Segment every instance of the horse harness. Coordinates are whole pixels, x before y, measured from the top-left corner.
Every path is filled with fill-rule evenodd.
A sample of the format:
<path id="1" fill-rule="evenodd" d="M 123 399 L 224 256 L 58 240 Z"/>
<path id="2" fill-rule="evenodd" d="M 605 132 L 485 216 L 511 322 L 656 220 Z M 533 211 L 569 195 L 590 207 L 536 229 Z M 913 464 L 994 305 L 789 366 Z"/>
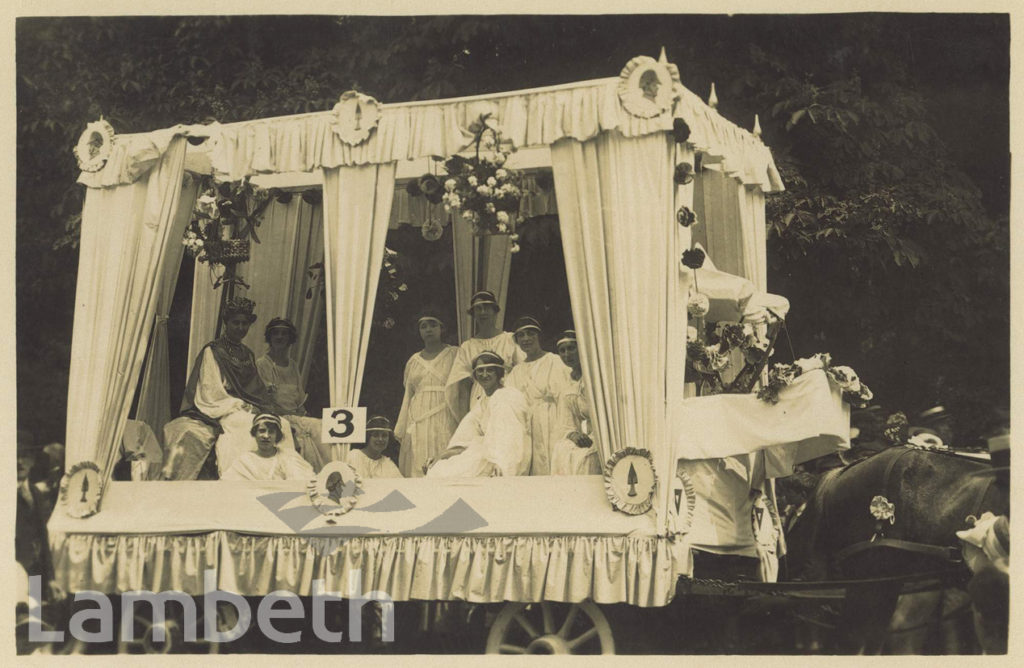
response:
<path id="1" fill-rule="evenodd" d="M 960 547 L 952 546 L 939 546 L 901 539 L 885 537 L 883 532 L 874 534 L 871 539 L 855 543 L 837 551 L 833 558 L 840 563 L 850 557 L 872 549 L 883 548 L 891 548 L 936 558 L 947 563 L 958 565 L 963 564 L 963 555 Z M 892 458 L 887 465 L 882 479 L 881 490 L 883 496 L 889 493 L 892 476 L 898 462 L 915 449 L 905 447 L 901 452 Z M 978 516 L 985 497 L 994 482 L 992 477 L 984 484 L 980 486 L 970 507 L 974 510 L 971 516 Z M 954 453 L 938 453 L 948 456 L 958 456 Z M 852 467 L 866 459 L 850 465 L 844 471 Z"/>

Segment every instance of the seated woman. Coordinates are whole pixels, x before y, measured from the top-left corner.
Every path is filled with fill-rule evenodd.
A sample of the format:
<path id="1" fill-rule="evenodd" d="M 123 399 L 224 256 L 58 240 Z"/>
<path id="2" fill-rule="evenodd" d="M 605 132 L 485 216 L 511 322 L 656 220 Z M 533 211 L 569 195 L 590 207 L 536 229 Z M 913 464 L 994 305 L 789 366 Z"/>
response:
<path id="1" fill-rule="evenodd" d="M 493 351 L 505 360 L 505 372 L 509 371 L 516 363 L 522 360 L 522 353 L 516 344 L 511 332 L 504 331 L 499 328 L 497 317 L 500 307 L 495 296 L 492 292 L 484 290 L 473 294 L 468 312 L 473 316 L 474 335 L 461 343 L 445 385 L 451 390 L 449 397 L 454 403 L 451 409 L 457 420 L 461 420 L 483 396 L 483 390 L 473 378 L 472 361 L 484 351 Z"/>
<path id="2" fill-rule="evenodd" d="M 575 331 L 567 329 L 557 343 L 558 353 L 563 362 L 571 371 L 571 383 L 560 396 L 558 402 L 558 422 L 562 436 L 552 445 L 551 475 L 585 475 L 601 473 L 601 465 L 597 448 L 590 434 L 590 410 L 583 382 Z"/>
<path id="3" fill-rule="evenodd" d="M 307 398 L 298 366 L 289 353 L 291 347 L 298 339 L 297 330 L 292 322 L 283 318 L 274 318 L 265 327 L 265 339 L 269 346 L 268 352 L 256 360 L 256 366 L 260 376 L 268 388 L 282 415 L 286 416 L 291 425 L 297 448 L 302 455 L 318 473 L 331 458 L 328 446 L 321 443 L 321 420 L 308 416 L 304 405 Z"/>
<path id="4" fill-rule="evenodd" d="M 525 398 L 517 389 L 501 386 L 506 366 L 501 356 L 486 350 L 475 358 L 472 365 L 474 381 L 482 388 L 484 395 L 461 421 L 445 451 L 434 462 L 428 462 L 426 473 L 429 478 L 507 476 L 526 475 L 529 471 L 531 452 L 528 424 L 529 419 Z"/>
<path id="5" fill-rule="evenodd" d="M 399 467 L 404 477 L 422 477 L 425 461 L 437 456 L 447 445 L 458 424 L 449 401 L 446 400 L 446 383 L 458 349 L 443 342 L 444 324 L 436 314 L 428 312 L 418 319 L 417 328 L 424 348 L 410 357 L 405 367 L 403 381 L 405 391 L 394 434 L 401 445 L 399 456 Z"/>
<path id="6" fill-rule="evenodd" d="M 533 450 L 530 475 L 550 475 L 551 445 L 563 436 L 557 418 L 557 407 L 558 397 L 570 384 L 569 370 L 558 356 L 543 349 L 540 342 L 541 328 L 539 323 L 534 317 L 524 316 L 517 319 L 514 326 L 514 338 L 526 357 L 507 374 L 505 385 L 519 390 L 527 400 L 530 417 L 530 432 Z"/>
<path id="7" fill-rule="evenodd" d="M 221 480 L 243 480 L 258 481 L 281 480 L 311 480 L 315 475 L 313 468 L 293 449 L 278 446 L 283 439 L 282 422 L 278 416 L 270 414 L 259 414 L 252 419 L 251 435 L 255 440 L 257 449 L 239 455 L 228 469 L 221 475 Z"/>
<path id="8" fill-rule="evenodd" d="M 216 442 L 216 451 L 218 474 L 223 475 L 240 455 L 254 449 L 250 431 L 253 415 L 263 413 L 279 413 L 280 409 L 257 371 L 254 353 L 241 342 L 255 320 L 254 302 L 245 298 L 234 298 L 227 301 L 222 308 L 223 334 L 202 349 L 193 367 L 182 401 L 182 415 L 194 418 L 221 430 Z M 290 426 L 282 420 L 283 444 L 284 449 L 295 449 Z"/>
<path id="9" fill-rule="evenodd" d="M 373 416 L 367 421 L 366 428 L 367 439 L 366 444 L 362 449 L 354 449 L 349 452 L 347 461 L 363 479 L 374 478 L 399 478 L 404 477 L 399 469 L 390 458 L 383 455 L 389 444 L 392 431 L 390 421 L 384 416 Z"/>

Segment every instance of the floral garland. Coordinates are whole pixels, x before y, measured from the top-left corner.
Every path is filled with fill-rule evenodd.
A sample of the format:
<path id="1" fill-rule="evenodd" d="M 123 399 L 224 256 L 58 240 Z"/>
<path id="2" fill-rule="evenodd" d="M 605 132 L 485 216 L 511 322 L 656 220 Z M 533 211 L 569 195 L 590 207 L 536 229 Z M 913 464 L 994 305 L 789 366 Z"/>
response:
<path id="1" fill-rule="evenodd" d="M 490 114 L 484 114 L 468 128 L 474 135 L 475 155 L 469 158 L 454 154 L 442 164 L 448 177 L 444 182 L 439 201 L 443 202 L 446 211 L 456 215 L 461 211 L 462 218 L 471 224 L 475 234 L 514 234 L 516 224 L 524 220 L 519 214 L 522 192 L 522 172 L 505 166 L 513 147 L 503 147 L 496 119 Z M 418 189 L 430 198 L 440 190 L 440 182 L 431 175 L 424 175 L 417 184 Z M 514 252 L 519 248 L 513 243 Z M 482 149 L 490 154 L 481 154 Z"/>
<path id="2" fill-rule="evenodd" d="M 859 408 L 866 407 L 873 397 L 873 393 L 859 378 L 855 371 L 847 366 L 832 366 L 830 353 L 819 353 L 811 357 L 799 360 L 791 364 L 775 364 L 769 373 L 767 381 L 757 394 L 758 398 L 773 404 L 779 401 L 779 391 L 793 382 L 796 378 L 809 371 L 820 369 L 824 371 L 832 382 L 839 386 L 842 391 L 843 399 L 853 406 Z"/>
<path id="3" fill-rule="evenodd" d="M 249 238 L 259 243 L 256 230 L 271 199 L 269 192 L 252 184 L 247 178 L 231 182 L 218 182 L 207 175 L 201 186 L 201 193 L 197 199 L 190 222 L 184 233 L 182 242 L 186 249 L 197 261 L 215 264 L 232 264 L 247 261 L 249 256 Z"/>
<path id="4" fill-rule="evenodd" d="M 393 329 L 397 323 L 395 316 L 396 305 L 403 293 L 407 292 L 408 286 L 401 277 L 401 271 L 396 261 L 399 256 L 397 251 L 385 248 L 383 260 L 379 278 L 372 324 L 387 329 Z M 316 291 L 324 295 L 325 287 L 324 261 L 320 261 L 310 266 L 307 271 L 309 279 L 309 285 L 305 295 L 306 299 L 311 299 Z"/>
<path id="5" fill-rule="evenodd" d="M 687 327 L 687 345 L 688 381 L 695 375 L 705 382 L 702 394 L 716 394 L 726 392 L 748 392 L 739 376 L 730 385 L 724 382 L 722 375 L 732 364 L 731 351 L 742 350 L 745 368 L 759 368 L 770 355 L 773 339 L 770 328 L 762 329 L 750 323 L 719 323 L 714 331 L 708 332 L 704 320 L 710 308 L 709 298 L 704 293 L 694 292 L 689 297 L 687 308 L 689 319 L 695 324 Z"/>

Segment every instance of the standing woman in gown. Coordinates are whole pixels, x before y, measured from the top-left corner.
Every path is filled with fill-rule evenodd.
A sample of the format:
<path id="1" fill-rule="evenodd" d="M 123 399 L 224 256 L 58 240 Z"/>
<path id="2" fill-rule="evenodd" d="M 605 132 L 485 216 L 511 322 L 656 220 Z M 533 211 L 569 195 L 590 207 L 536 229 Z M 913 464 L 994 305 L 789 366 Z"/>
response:
<path id="1" fill-rule="evenodd" d="M 560 435 L 552 447 L 551 475 L 585 475 L 598 474 L 602 471 L 598 450 L 592 437 L 590 408 L 584 387 L 575 331 L 567 329 L 557 342 L 558 355 L 567 368 L 571 370 L 570 384 L 558 399 L 558 415 Z"/>
<path id="2" fill-rule="evenodd" d="M 540 338 L 542 332 L 539 322 L 531 316 L 524 316 L 517 319 L 514 326 L 515 341 L 526 358 L 514 367 L 506 378 L 506 385 L 520 391 L 526 397 L 530 416 L 530 430 L 533 450 L 530 475 L 547 475 L 551 473 L 551 446 L 564 435 L 560 428 L 557 412 L 558 397 L 570 386 L 569 369 L 557 355 L 542 350 Z"/>
<path id="3" fill-rule="evenodd" d="M 401 445 L 399 453 L 399 469 L 404 477 L 422 477 L 424 464 L 445 449 L 458 424 L 453 411 L 456 387 L 445 385 L 459 349 L 443 342 L 444 324 L 434 313 L 425 313 L 418 321 L 418 332 L 424 348 L 410 357 L 405 366 L 403 382 L 405 391 L 394 434 Z M 454 395 L 449 399 L 445 393 Z"/>
<path id="4" fill-rule="evenodd" d="M 298 339 L 297 330 L 292 322 L 283 318 L 273 318 L 265 327 L 265 339 L 269 346 L 268 352 L 255 361 L 260 376 L 269 389 L 283 416 L 287 417 L 294 434 L 296 445 L 304 459 L 318 472 L 331 459 L 328 447 L 320 443 L 321 420 L 307 416 L 304 404 L 307 398 L 298 365 L 290 356 L 290 348 Z"/>
<path id="5" fill-rule="evenodd" d="M 460 346 L 446 384 L 455 388 L 449 396 L 454 399 L 453 412 L 457 420 L 461 420 L 484 395 L 484 391 L 473 376 L 472 361 L 484 351 L 493 351 L 505 360 L 505 371 L 507 372 L 524 357 L 516 344 L 512 333 L 499 329 L 497 317 L 501 309 L 493 292 L 482 290 L 472 296 L 468 312 L 473 316 L 474 330 L 473 336 L 465 340 Z"/>

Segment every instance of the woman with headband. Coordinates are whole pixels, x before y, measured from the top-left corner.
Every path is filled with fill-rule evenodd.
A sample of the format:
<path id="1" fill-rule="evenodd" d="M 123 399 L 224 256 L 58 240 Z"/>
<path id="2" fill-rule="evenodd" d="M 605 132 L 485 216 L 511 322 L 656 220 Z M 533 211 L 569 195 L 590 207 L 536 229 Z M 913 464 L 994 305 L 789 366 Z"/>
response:
<path id="1" fill-rule="evenodd" d="M 557 404 L 559 396 L 570 384 L 569 370 L 555 354 L 544 351 L 540 343 L 541 329 L 539 322 L 531 316 L 522 316 L 515 322 L 513 334 L 517 344 L 525 355 L 525 359 L 514 367 L 507 376 L 506 385 L 518 389 L 526 398 L 530 414 L 530 431 L 533 451 L 530 475 L 550 475 L 551 446 L 565 434 L 558 429 Z"/>
<path id="2" fill-rule="evenodd" d="M 445 385 L 454 387 L 450 395 L 454 402 L 452 408 L 457 420 L 461 419 L 483 396 L 482 387 L 474 380 L 472 364 L 473 360 L 484 351 L 492 351 L 504 359 L 506 372 L 523 359 L 522 353 L 516 344 L 512 333 L 501 330 L 497 315 L 501 310 L 494 293 L 483 289 L 472 296 L 468 311 L 473 317 L 474 334 L 461 344 Z"/>
<path id="3" fill-rule="evenodd" d="M 296 445 L 304 459 L 309 462 L 317 473 L 331 459 L 329 447 L 320 442 L 322 420 L 307 416 L 305 404 L 307 397 L 297 363 L 290 357 L 290 349 L 298 338 L 296 326 L 289 320 L 284 318 L 273 318 L 265 327 L 265 339 L 268 345 L 268 352 L 256 360 L 256 366 L 260 376 L 271 392 L 282 416 L 286 416 L 292 428 Z"/>
<path id="4" fill-rule="evenodd" d="M 446 344 L 442 339 L 445 330 L 443 322 L 434 313 L 425 313 L 418 321 L 418 333 L 423 345 L 422 350 L 411 356 L 405 366 L 403 381 L 405 391 L 394 434 L 401 445 L 399 453 L 399 468 L 404 477 L 422 477 L 424 464 L 445 449 L 458 424 L 453 411 L 455 387 L 445 385 L 458 351 L 456 347 Z M 450 402 L 446 396 L 452 394 Z"/>
<path id="5" fill-rule="evenodd" d="M 255 440 L 256 450 L 247 452 L 236 458 L 233 463 L 222 476 L 221 480 L 247 480 L 256 481 L 279 480 L 310 480 L 315 474 L 311 466 L 291 447 L 278 447 L 284 437 L 281 419 L 277 415 L 262 413 L 252 419 L 251 435 Z"/>
<path id="6" fill-rule="evenodd" d="M 501 356 L 491 351 L 484 351 L 473 360 L 473 379 L 482 388 L 483 396 L 460 423 L 447 448 L 435 461 L 428 462 L 426 476 L 433 478 L 506 476 L 525 475 L 529 472 L 531 452 L 528 428 L 528 414 L 525 399 L 517 389 L 501 386 L 506 364 Z"/>
<path id="7" fill-rule="evenodd" d="M 601 471 L 598 451 L 591 435 L 591 421 L 590 409 L 583 382 L 576 337 L 574 330 L 566 330 L 556 344 L 559 356 L 570 372 L 570 385 L 561 395 L 558 402 L 558 420 L 560 436 L 552 446 L 551 475 L 582 475 L 599 474 Z"/>
<path id="8" fill-rule="evenodd" d="M 363 479 L 374 478 L 400 478 L 404 476 L 391 459 L 384 454 L 390 442 L 392 431 L 390 421 L 384 416 L 373 416 L 366 422 L 366 443 L 362 448 L 350 450 L 346 460 Z"/>

